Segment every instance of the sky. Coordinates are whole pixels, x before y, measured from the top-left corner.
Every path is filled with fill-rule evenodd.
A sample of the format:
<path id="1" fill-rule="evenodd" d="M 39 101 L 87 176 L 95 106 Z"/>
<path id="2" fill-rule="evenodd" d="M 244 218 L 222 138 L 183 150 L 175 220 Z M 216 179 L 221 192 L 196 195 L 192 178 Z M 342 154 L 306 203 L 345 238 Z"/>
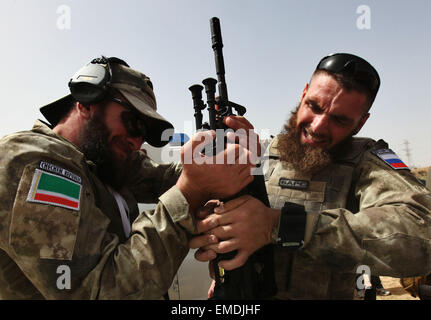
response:
<path id="1" fill-rule="evenodd" d="M 103 55 L 120 57 L 152 79 L 157 99 L 159 112 L 173 123 L 178 132 L 186 131 L 192 126 L 194 110 L 189 87 L 208 77 L 216 77 L 214 59 L 211 43 L 209 20 L 215 16 L 220 19 L 223 37 L 226 78 L 230 100 L 247 108 L 247 117 L 261 136 L 277 134 L 299 101 L 303 89 L 321 58 L 334 52 L 349 52 L 367 59 L 379 72 L 382 84 L 368 120 L 359 135 L 376 139 L 384 139 L 399 156 L 412 167 L 431 166 L 431 108 L 430 101 L 431 81 L 429 76 L 431 68 L 431 1 L 427 0 L 324 0 L 119 0 L 0 0 L 0 38 L 2 42 L 0 53 L 1 74 L 0 78 L 1 98 L 0 136 L 18 131 L 31 129 L 36 119 L 43 119 L 39 108 L 69 93 L 67 84 L 75 72 L 94 58 Z M 406 141 L 410 152 L 409 158 L 406 151 Z"/>

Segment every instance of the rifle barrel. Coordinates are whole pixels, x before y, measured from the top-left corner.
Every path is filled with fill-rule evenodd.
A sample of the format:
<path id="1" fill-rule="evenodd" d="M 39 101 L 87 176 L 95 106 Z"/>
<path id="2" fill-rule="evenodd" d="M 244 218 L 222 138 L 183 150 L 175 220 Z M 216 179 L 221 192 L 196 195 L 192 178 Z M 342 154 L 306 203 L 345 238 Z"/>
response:
<path id="1" fill-rule="evenodd" d="M 210 21 L 211 28 L 212 46 L 214 52 L 216 68 L 216 71 L 218 79 L 218 89 L 219 93 L 220 107 L 228 107 L 228 101 L 229 101 L 226 82 L 225 75 L 225 67 L 223 53 L 223 43 L 220 24 L 220 20 L 216 17 L 213 17 Z M 232 113 L 230 107 L 229 111 Z"/>

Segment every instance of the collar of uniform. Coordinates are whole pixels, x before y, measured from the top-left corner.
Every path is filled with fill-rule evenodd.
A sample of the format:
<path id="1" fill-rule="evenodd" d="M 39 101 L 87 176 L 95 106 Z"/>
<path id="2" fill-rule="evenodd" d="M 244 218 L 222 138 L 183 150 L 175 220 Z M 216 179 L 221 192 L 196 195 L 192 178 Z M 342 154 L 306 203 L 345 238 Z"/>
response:
<path id="1" fill-rule="evenodd" d="M 330 151 L 331 156 L 334 162 L 352 162 L 357 163 L 357 158 L 362 156 L 364 152 L 372 147 L 376 143 L 373 139 L 361 137 L 350 137 L 335 147 Z"/>
<path id="2" fill-rule="evenodd" d="M 268 156 L 271 157 L 279 157 L 278 144 L 278 136 L 277 136 L 273 138 L 273 139 L 270 143 L 268 149 Z"/>

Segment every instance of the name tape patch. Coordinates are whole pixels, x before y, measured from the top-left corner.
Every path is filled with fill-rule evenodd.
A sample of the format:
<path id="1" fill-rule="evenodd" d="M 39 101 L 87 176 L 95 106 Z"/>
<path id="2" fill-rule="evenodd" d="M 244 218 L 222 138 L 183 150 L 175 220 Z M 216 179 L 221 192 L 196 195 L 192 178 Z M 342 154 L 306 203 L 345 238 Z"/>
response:
<path id="1" fill-rule="evenodd" d="M 395 152 L 390 149 L 379 149 L 371 152 L 382 160 L 392 168 L 396 170 L 407 169 L 409 169 L 407 165 L 397 156 Z"/>
<path id="2" fill-rule="evenodd" d="M 303 180 L 299 180 L 283 178 L 280 178 L 279 182 L 279 186 L 282 188 L 285 188 L 299 190 L 305 190 L 309 188 L 309 181 Z"/>
<path id="3" fill-rule="evenodd" d="M 65 169 L 55 165 L 48 163 L 44 161 L 41 161 L 38 167 L 44 171 L 50 172 L 64 177 L 69 179 L 77 183 L 82 184 L 82 179 L 77 175 Z"/>
<path id="4" fill-rule="evenodd" d="M 51 172 L 45 171 L 40 169 L 36 169 L 33 178 L 30 190 L 27 199 L 28 202 L 47 204 L 65 208 L 76 211 L 80 211 L 80 203 L 82 184 L 73 180 L 82 181 L 80 177 L 62 168 L 44 162 L 43 166 L 48 165 Z M 53 170 L 57 170 L 60 175 L 51 173 Z"/>

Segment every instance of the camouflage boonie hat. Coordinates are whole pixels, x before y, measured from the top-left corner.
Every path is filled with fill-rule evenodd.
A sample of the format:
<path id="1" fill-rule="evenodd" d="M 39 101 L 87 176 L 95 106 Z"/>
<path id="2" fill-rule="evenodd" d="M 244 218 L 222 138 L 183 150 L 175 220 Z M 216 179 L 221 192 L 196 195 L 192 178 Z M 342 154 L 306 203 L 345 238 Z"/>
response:
<path id="1" fill-rule="evenodd" d="M 157 112 L 157 104 L 150 79 L 144 74 L 131 68 L 124 62 L 126 65 L 114 62 L 119 61 L 123 61 L 117 58 L 110 58 L 107 60 L 114 61 L 109 63 L 110 77 L 105 87 L 117 89 L 137 111 L 150 121 L 147 122 L 148 128 L 145 140 L 154 147 L 162 147 L 169 142 L 174 132 L 174 126 Z M 41 108 L 40 111 L 54 128 L 69 109 L 74 100 L 79 100 L 73 98 L 72 93 L 62 98 Z M 92 103 L 97 103 L 97 100 Z"/>

